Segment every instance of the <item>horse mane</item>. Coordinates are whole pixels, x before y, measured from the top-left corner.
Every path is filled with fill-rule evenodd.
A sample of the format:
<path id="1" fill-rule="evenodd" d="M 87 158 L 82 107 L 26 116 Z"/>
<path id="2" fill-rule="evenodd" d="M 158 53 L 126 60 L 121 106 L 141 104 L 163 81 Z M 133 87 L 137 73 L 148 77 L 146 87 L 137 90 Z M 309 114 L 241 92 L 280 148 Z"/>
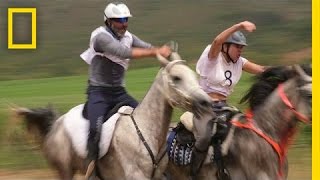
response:
<path id="1" fill-rule="evenodd" d="M 278 86 L 280 84 L 295 76 L 295 72 L 291 67 L 287 66 L 275 66 L 267 69 L 262 73 L 253 77 L 254 81 L 254 83 L 245 95 L 240 101 L 241 104 L 246 103 L 248 103 L 251 110 L 253 110 L 253 111 L 259 107 L 266 99 Z M 307 74 L 311 76 L 311 72 L 312 70 L 310 65 L 304 64 L 306 65 L 301 65 L 302 68 L 306 73 Z"/>

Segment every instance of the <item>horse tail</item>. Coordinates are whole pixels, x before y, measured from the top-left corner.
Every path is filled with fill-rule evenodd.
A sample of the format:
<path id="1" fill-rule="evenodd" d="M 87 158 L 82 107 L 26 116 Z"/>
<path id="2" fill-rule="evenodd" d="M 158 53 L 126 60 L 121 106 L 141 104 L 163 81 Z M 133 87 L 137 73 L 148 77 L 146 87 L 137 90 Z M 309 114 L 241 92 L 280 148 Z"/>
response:
<path id="1" fill-rule="evenodd" d="M 51 128 L 53 123 L 54 123 L 58 116 L 56 112 L 54 111 L 52 107 L 41 108 L 37 108 L 31 109 L 23 107 L 16 107 L 18 108 L 14 108 L 14 114 L 18 117 L 22 118 L 26 124 L 26 129 L 27 127 L 28 132 L 34 135 L 38 138 L 43 142 L 43 140 L 49 132 Z"/>

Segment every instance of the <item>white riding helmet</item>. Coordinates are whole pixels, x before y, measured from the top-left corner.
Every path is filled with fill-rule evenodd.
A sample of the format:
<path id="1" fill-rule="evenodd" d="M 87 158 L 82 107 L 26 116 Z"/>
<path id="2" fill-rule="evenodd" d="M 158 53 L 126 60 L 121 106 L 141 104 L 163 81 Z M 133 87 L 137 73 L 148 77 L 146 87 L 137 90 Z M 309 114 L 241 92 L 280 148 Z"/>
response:
<path id="1" fill-rule="evenodd" d="M 109 3 L 106 7 L 104 11 L 104 21 L 105 21 L 110 18 L 121 18 L 132 17 L 132 16 L 129 9 L 125 4 L 121 3 Z"/>

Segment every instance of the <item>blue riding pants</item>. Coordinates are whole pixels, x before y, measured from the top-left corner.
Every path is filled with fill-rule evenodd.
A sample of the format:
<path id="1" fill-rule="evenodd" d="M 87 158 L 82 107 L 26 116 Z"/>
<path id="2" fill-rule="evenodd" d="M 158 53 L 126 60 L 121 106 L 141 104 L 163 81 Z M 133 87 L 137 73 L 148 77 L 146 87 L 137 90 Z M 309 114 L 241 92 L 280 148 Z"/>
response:
<path id="1" fill-rule="evenodd" d="M 88 141 L 89 156 L 97 157 L 99 149 L 97 148 L 100 138 L 102 123 L 104 122 L 104 118 L 112 108 L 114 108 L 118 103 L 126 101 L 126 105 L 130 106 L 134 108 L 137 107 L 138 103 L 136 100 L 127 93 L 124 87 L 105 87 L 89 86 L 87 91 L 88 99 L 87 110 L 88 114 L 88 118 L 90 122 L 89 136 Z"/>

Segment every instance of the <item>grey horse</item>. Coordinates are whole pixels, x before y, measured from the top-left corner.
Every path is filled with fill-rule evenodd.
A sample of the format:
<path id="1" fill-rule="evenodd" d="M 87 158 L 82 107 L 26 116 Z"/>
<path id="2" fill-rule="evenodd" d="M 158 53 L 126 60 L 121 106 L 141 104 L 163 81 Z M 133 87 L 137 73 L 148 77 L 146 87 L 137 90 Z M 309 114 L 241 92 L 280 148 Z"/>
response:
<path id="1" fill-rule="evenodd" d="M 115 126 L 115 128 L 108 152 L 100 158 L 97 164 L 99 178 L 105 180 L 110 179 L 114 180 L 133 179 L 161 179 L 167 162 L 161 161 L 164 151 L 163 147 L 166 142 L 166 135 L 172 117 L 173 107 L 177 107 L 187 111 L 191 111 L 201 117 L 201 114 L 210 111 L 210 99 L 206 93 L 202 91 L 198 85 L 196 74 L 185 64 L 178 54 L 173 54 L 173 61 L 170 62 L 159 54 L 157 57 L 164 67 L 160 69 L 154 81 L 149 90 L 137 108 L 136 108 L 128 115 L 121 115 Z M 86 169 L 84 161 L 85 157 L 78 154 L 70 137 L 66 130 L 64 123 L 66 119 L 82 117 L 79 113 L 73 117 L 69 112 L 59 117 L 50 109 L 46 108 L 32 109 L 20 107 L 15 109 L 16 114 L 24 118 L 29 132 L 36 134 L 40 139 L 42 150 L 47 160 L 58 173 L 61 180 L 71 180 L 76 172 L 85 173 Z M 79 122 L 76 118 L 74 123 Z"/>
<path id="2" fill-rule="evenodd" d="M 307 65 L 300 66 L 296 65 L 294 66 L 284 66 L 272 67 L 260 75 L 256 76 L 256 81 L 249 90 L 247 94 L 242 98 L 241 102 L 248 102 L 252 113 L 247 113 L 245 117 L 242 113 L 234 116 L 231 121 L 232 126 L 226 139 L 222 144 L 223 169 L 218 170 L 217 166 L 218 162 L 213 160 L 213 148 L 210 147 L 205 161 L 200 171 L 194 179 L 207 180 L 286 180 L 288 173 L 287 154 L 288 146 L 292 137 L 296 130 L 299 122 L 309 123 L 311 119 L 311 107 L 312 89 L 311 66 Z M 190 172 L 190 165 L 179 165 L 170 160 L 166 172 L 171 179 L 191 179 Z M 189 119 L 189 128 L 195 135 L 204 132 L 197 132 Z M 192 121 L 198 121 L 195 117 Z M 200 122 L 193 122 L 198 124 Z"/>

